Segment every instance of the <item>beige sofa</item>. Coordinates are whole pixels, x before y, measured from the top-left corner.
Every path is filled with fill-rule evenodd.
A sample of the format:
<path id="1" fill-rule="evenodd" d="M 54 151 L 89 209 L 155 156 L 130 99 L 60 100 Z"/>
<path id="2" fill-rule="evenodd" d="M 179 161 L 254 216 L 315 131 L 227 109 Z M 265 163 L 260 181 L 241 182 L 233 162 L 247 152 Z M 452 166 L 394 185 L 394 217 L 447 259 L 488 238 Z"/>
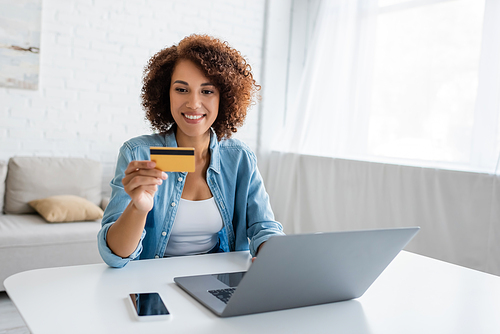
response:
<path id="1" fill-rule="evenodd" d="M 73 195 L 67 198 L 77 198 L 87 203 L 96 212 L 105 207 L 106 201 L 102 196 L 101 186 L 102 182 L 102 172 L 100 162 L 79 158 L 37 157 L 13 157 L 8 162 L 0 161 L 0 291 L 5 290 L 3 283 L 6 278 L 16 273 L 33 269 L 62 266 L 97 263 L 102 262 L 98 252 L 96 235 L 100 228 L 100 219 L 86 221 L 56 222 L 49 222 L 33 209 L 29 202 L 57 195 Z M 80 206 L 73 205 L 73 209 L 80 209 Z"/>

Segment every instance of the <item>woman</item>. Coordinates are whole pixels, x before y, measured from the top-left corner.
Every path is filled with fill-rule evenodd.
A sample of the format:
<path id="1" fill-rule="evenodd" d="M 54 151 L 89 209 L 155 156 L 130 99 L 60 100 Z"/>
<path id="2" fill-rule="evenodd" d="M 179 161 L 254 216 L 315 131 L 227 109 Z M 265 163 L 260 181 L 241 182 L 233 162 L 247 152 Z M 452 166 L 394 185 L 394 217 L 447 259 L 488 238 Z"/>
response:
<path id="1" fill-rule="evenodd" d="M 220 252 L 249 250 L 254 257 L 261 245 L 273 235 L 282 235 L 282 225 L 275 221 L 254 154 L 244 143 L 230 137 L 244 121 L 247 110 L 260 88 L 253 78 L 250 67 L 240 53 L 219 40 L 208 36 L 192 35 L 184 39 L 178 44 L 160 51 L 150 59 L 144 73 L 142 98 L 147 117 L 156 133 L 135 138 L 124 143 L 119 152 L 115 176 L 111 183 L 112 191 L 110 203 L 106 208 L 98 238 L 99 251 L 104 261 L 112 267 L 123 267 L 131 260 Z M 155 163 L 149 160 L 149 148 L 158 147 L 195 147 L 195 173 L 164 172 L 155 168 Z"/>

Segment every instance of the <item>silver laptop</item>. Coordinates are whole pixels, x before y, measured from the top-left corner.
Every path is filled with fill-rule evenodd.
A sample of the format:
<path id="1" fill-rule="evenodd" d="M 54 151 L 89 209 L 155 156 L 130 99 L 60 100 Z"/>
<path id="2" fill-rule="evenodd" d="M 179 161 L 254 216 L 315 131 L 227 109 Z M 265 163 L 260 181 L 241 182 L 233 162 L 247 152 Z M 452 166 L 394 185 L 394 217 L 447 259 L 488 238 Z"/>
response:
<path id="1" fill-rule="evenodd" d="M 370 286 L 396 256 L 419 231 L 419 227 L 404 228 L 278 236 L 270 238 L 262 248 L 257 258 L 246 272 L 221 273 L 217 274 L 181 277 L 174 278 L 175 283 L 218 316 L 225 317 L 286 309 L 342 301 L 360 297 Z"/>

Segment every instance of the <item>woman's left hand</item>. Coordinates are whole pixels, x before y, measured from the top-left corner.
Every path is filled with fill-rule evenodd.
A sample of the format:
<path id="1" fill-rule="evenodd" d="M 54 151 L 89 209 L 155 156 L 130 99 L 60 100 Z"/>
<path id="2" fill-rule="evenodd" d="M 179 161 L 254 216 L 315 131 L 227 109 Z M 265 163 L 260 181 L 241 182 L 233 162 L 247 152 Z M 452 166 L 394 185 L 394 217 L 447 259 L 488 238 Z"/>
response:
<path id="1" fill-rule="evenodd" d="M 258 248 L 257 253 L 256 255 L 258 255 L 258 254 L 260 251 L 262 247 L 265 243 L 264 241 Z M 257 256 L 254 257 L 252 259 L 252 263 L 255 261 L 256 257 Z"/>

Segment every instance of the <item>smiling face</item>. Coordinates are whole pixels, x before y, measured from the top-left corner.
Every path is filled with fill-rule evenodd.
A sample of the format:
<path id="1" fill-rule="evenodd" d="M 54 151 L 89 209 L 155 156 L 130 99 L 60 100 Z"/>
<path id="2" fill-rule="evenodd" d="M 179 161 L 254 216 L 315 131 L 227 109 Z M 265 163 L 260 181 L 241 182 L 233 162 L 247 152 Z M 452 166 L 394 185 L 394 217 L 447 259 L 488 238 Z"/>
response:
<path id="1" fill-rule="evenodd" d="M 171 113 L 177 125 L 177 140 L 195 140 L 209 136 L 209 130 L 217 117 L 220 97 L 219 91 L 193 62 L 189 60 L 179 60 L 174 69 L 171 80 L 170 93 L 170 103 Z"/>

